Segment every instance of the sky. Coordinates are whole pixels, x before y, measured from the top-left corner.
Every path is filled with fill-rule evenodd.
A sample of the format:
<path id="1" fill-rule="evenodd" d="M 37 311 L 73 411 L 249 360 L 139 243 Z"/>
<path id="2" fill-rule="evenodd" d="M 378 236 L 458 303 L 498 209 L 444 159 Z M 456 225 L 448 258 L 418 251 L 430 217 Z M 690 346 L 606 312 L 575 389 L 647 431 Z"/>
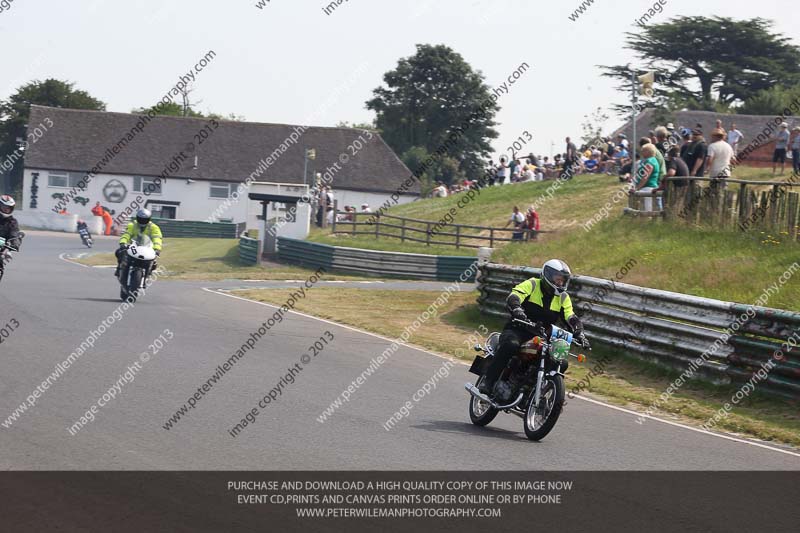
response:
<path id="1" fill-rule="evenodd" d="M 584 0 L 535 1 L 517 0 L 346 0 L 327 15 L 323 8 L 332 0 L 262 0 L 263 8 L 255 7 L 259 0 L 212 1 L 208 0 L 60 0 L 13 0 L 0 13 L 0 99 L 8 97 L 21 83 L 51 77 L 70 81 L 106 103 L 109 111 L 130 112 L 132 108 L 153 105 L 211 49 L 217 56 L 196 78 L 193 95 L 200 111 L 244 116 L 247 121 L 332 126 L 341 121 L 370 122 L 375 116 L 364 104 L 400 58 L 413 55 L 416 44 L 446 44 L 462 55 L 473 68 L 482 72 L 488 85 L 499 86 L 523 62 L 531 67 L 500 99 L 495 158 L 527 131 L 533 138 L 522 150 L 545 155 L 562 150 L 565 136 L 580 137 L 583 118 L 599 107 L 609 113 L 608 132 L 623 123 L 609 108 L 625 98 L 614 89 L 616 81 L 601 77 L 600 64 L 613 65 L 636 61 L 624 47 L 624 32 L 638 32 L 636 22 L 655 2 L 632 0 L 595 0 L 575 22 L 568 18 Z M 796 1 L 690 0 L 660 0 L 667 3 L 651 23 L 663 22 L 675 16 L 728 16 L 744 19 L 758 16 L 775 21 L 774 29 L 800 44 Z"/>

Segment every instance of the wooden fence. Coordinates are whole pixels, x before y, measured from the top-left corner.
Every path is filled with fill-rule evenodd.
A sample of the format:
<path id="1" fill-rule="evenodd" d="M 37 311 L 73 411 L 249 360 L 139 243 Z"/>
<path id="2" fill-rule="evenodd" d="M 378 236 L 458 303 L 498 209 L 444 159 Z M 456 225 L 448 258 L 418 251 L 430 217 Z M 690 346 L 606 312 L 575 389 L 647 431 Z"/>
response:
<path id="1" fill-rule="evenodd" d="M 523 229 L 507 228 L 499 228 L 439 222 L 402 217 L 384 214 L 348 212 L 339 212 L 334 206 L 334 220 L 331 226 L 333 233 L 356 235 L 368 235 L 378 237 L 398 238 L 402 242 L 409 241 L 432 245 L 451 246 L 469 248 L 494 247 L 497 242 L 523 242 L 535 240 L 538 234 L 547 232 Z M 350 220 L 336 220 L 339 216 L 348 217 Z"/>
<path id="2" fill-rule="evenodd" d="M 663 216 L 666 220 L 681 221 L 691 224 L 738 229 L 742 231 L 755 230 L 787 234 L 796 240 L 800 234 L 800 192 L 794 192 L 792 188 L 800 187 L 800 175 L 794 174 L 784 181 L 763 181 L 728 179 L 723 180 L 705 177 L 690 177 L 668 178 L 663 196 L 663 210 L 659 210 L 656 199 L 653 197 L 653 211 L 644 211 L 641 207 L 642 198 L 651 194 L 640 193 L 630 196 L 626 213 L 641 216 Z M 706 187 L 701 184 L 707 182 Z"/>

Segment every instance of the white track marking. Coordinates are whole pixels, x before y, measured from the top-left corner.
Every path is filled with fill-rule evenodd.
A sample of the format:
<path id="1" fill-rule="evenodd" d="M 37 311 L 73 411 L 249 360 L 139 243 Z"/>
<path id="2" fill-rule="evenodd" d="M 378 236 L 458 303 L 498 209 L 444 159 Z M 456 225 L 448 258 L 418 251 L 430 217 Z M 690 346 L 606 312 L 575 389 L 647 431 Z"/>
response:
<path id="1" fill-rule="evenodd" d="M 575 398 L 602 406 L 638 417 L 644 417 L 656 421 L 711 436 L 794 456 L 800 458 L 800 453 L 770 446 L 756 442 L 719 433 L 715 433 L 675 422 L 666 420 L 627 409 L 589 398 L 576 395 Z M 326 323 L 391 342 L 398 342 L 398 344 L 442 359 L 446 359 L 466 366 L 470 364 L 431 352 L 423 348 L 403 343 L 391 338 L 332 321 L 296 311 L 291 310 L 288 312 Z M 203 288 L 203 290 L 211 293 L 277 309 L 281 307 L 275 305 L 257 301 L 229 294 L 220 289 Z"/>
<path id="2" fill-rule="evenodd" d="M 67 254 L 68 253 L 63 253 L 59 255 L 59 259 L 68 263 L 80 266 L 85 268 L 89 268 L 89 266 L 88 265 L 84 265 L 80 263 L 74 261 L 70 259 L 66 258 Z"/>

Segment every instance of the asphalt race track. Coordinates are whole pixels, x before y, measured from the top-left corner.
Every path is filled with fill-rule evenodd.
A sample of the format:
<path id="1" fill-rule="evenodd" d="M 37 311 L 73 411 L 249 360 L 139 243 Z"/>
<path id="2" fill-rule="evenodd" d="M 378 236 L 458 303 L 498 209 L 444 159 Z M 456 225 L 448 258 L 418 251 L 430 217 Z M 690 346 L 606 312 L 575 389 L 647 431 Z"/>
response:
<path id="1" fill-rule="evenodd" d="M 276 326 L 197 402 L 197 406 L 167 432 L 162 426 L 276 308 L 226 296 L 215 289 L 248 286 L 287 286 L 279 283 L 157 281 L 143 299 L 117 322 L 9 427 L 0 427 L 0 468 L 7 470 L 473 470 L 800 470 L 800 453 L 779 447 L 756 445 L 653 420 L 640 425 L 633 414 L 589 401 L 571 400 L 553 432 L 541 444 L 527 441 L 518 417 L 500 415 L 487 429 L 471 426 L 467 411 L 468 396 L 462 385 L 472 377 L 460 364 L 390 432 L 381 427 L 444 364 L 442 359 L 423 351 L 403 347 L 372 375 L 324 424 L 316 418 L 391 343 L 385 339 L 294 313 Z M 0 422 L 4 420 L 119 304 L 118 287 L 110 269 L 81 267 L 58 256 L 85 252 L 77 235 L 31 232 L 0 283 L 0 326 L 14 319 L 20 324 L 0 345 Z M 256 419 L 235 438 L 228 433 L 327 329 L 336 337 Z M 175 335 L 92 421 L 73 436 L 67 430 L 167 328 Z M 362 284 L 366 288 L 416 288 L 416 284 Z M 114 240 L 101 238 L 95 242 L 99 250 L 113 250 Z M 480 461 L 488 457 L 503 457 L 501 462 Z M 163 263 L 170 262 L 167 246 Z"/>

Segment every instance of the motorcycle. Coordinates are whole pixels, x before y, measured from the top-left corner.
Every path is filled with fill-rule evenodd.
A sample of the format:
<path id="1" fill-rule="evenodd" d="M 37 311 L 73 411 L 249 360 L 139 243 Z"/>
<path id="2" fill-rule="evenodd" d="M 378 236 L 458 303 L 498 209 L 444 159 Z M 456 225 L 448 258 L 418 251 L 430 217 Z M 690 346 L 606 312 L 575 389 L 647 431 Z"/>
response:
<path id="1" fill-rule="evenodd" d="M 139 295 L 139 291 L 145 288 L 147 279 L 155 268 L 156 256 L 151 239 L 145 235 L 141 235 L 126 248 L 118 276 L 121 285 L 120 296 L 121 300 L 135 302 Z"/>
<path id="2" fill-rule="evenodd" d="M 86 224 L 81 221 L 79 221 L 77 226 L 78 232 L 84 245 L 88 247 L 88 248 L 92 248 L 93 244 L 92 238 L 90 233 Z"/>
<path id="3" fill-rule="evenodd" d="M 467 382 L 464 387 L 470 394 L 469 414 L 472 423 L 478 426 L 486 426 L 501 412 L 514 414 L 523 419 L 525 433 L 529 440 L 539 441 L 553 429 L 561 413 L 565 395 L 564 374 L 568 366 L 568 358 L 572 356 L 582 363 L 587 359 L 583 354 L 572 354 L 569 349 L 573 343 L 583 347 L 569 332 L 553 325 L 549 334 L 539 324 L 512 318 L 512 323 L 535 334 L 534 338 L 522 345 L 518 354 L 511 358 L 490 395 L 481 394 L 479 388 L 494 357 L 499 344 L 500 332 L 493 332 L 488 336 L 484 346 L 475 345 L 473 349 L 486 355 L 477 355 L 468 371 L 479 376 L 475 384 Z"/>
<path id="4" fill-rule="evenodd" d="M 6 239 L 0 236 L 0 281 L 3 279 L 5 267 L 12 259 L 11 252 L 19 252 L 19 248 L 24 237 L 25 233 L 20 230 L 18 239 Z"/>

